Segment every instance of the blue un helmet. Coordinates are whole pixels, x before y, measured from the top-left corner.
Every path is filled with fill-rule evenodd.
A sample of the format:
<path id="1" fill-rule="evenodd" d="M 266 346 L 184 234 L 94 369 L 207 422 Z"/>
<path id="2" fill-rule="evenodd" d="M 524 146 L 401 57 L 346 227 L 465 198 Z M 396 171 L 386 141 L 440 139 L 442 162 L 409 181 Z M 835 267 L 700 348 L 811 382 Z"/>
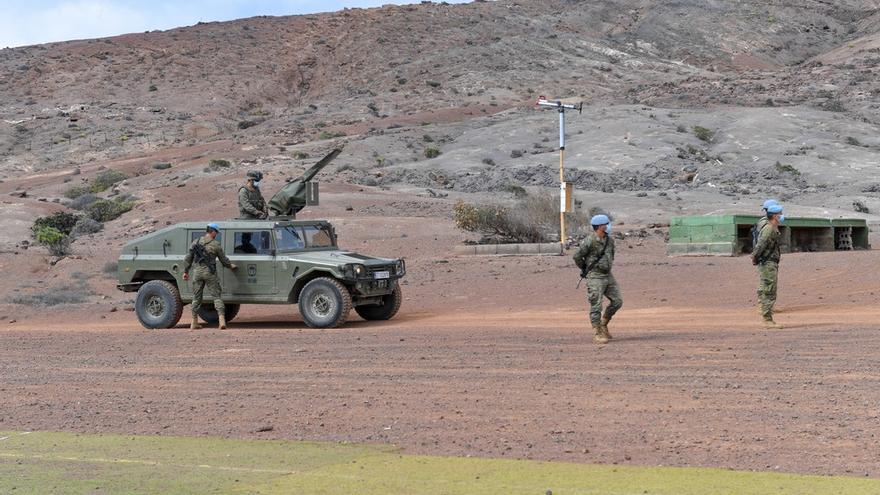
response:
<path id="1" fill-rule="evenodd" d="M 220 228 L 218 224 L 216 223 L 209 223 L 206 230 L 210 231 L 212 230 L 218 233 L 219 235 L 220 231 Z"/>
<path id="2" fill-rule="evenodd" d="M 610 220 L 608 216 L 603 214 L 599 214 L 601 215 L 596 215 L 592 217 L 591 221 L 591 225 L 594 226 L 599 226 L 604 225 L 610 223 Z"/>
<path id="3" fill-rule="evenodd" d="M 783 209 L 782 205 L 774 204 L 775 205 L 770 205 L 767 209 L 768 216 L 775 214 L 779 214 L 779 222 L 784 224 L 785 218 L 783 214 Z"/>
<path id="4" fill-rule="evenodd" d="M 606 234 L 610 234 L 612 230 L 612 225 L 611 227 L 609 216 L 602 214 L 593 216 L 590 222 L 595 231 L 598 226 L 607 225 L 606 230 L 605 229 Z"/>
<path id="5" fill-rule="evenodd" d="M 773 206 L 774 205 L 778 205 L 778 202 L 774 199 L 768 199 L 763 203 L 762 208 L 766 211 L 768 211 L 769 207 Z"/>

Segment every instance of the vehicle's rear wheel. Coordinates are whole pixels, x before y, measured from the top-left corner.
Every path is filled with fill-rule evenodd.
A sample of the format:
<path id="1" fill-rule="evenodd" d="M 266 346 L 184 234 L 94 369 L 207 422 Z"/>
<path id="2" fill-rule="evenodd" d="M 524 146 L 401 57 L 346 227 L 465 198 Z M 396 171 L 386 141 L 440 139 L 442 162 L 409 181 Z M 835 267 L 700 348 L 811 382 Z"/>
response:
<path id="1" fill-rule="evenodd" d="M 332 328 L 340 326 L 345 323 L 352 308 L 352 301 L 350 293 L 346 287 L 335 279 L 325 277 L 321 277 L 308 282 L 303 289 L 299 298 L 299 309 L 304 322 L 311 328 Z"/>
<path id="2" fill-rule="evenodd" d="M 212 301 L 205 301 L 199 309 L 198 314 L 201 319 L 210 325 L 214 325 L 218 324 L 219 320 L 218 314 L 214 306 Z M 240 310 L 240 304 L 225 304 L 225 314 L 227 323 L 232 321 L 236 317 Z"/>
<path id="3" fill-rule="evenodd" d="M 399 310 L 402 302 L 402 293 L 399 285 L 396 281 L 394 287 L 391 293 L 382 297 L 382 302 L 378 305 L 370 305 L 358 306 L 354 309 L 364 320 L 388 320 L 394 317 Z"/>
<path id="4" fill-rule="evenodd" d="M 135 310 L 139 321 L 146 329 L 164 329 L 174 327 L 179 321 L 183 311 L 183 306 L 177 287 L 171 283 L 163 280 L 153 280 L 142 285 L 138 291 L 135 303 Z"/>

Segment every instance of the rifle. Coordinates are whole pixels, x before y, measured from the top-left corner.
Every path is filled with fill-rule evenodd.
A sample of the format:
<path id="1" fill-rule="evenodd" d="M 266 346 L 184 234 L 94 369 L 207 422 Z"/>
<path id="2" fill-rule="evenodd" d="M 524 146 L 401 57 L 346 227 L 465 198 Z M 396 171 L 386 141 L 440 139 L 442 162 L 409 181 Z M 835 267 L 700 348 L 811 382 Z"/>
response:
<path id="1" fill-rule="evenodd" d="M 193 262 L 206 265 L 212 274 L 216 274 L 216 262 L 207 252 L 203 244 L 197 241 L 192 244 L 191 249 L 193 256 Z"/>
<path id="2" fill-rule="evenodd" d="M 611 242 L 610 238 L 606 233 L 606 241 L 601 252 L 594 262 L 588 267 L 583 268 L 581 271 L 579 280 L 575 289 L 578 290 L 582 281 L 586 278 L 588 274 L 598 263 L 604 256 L 609 243 Z"/>

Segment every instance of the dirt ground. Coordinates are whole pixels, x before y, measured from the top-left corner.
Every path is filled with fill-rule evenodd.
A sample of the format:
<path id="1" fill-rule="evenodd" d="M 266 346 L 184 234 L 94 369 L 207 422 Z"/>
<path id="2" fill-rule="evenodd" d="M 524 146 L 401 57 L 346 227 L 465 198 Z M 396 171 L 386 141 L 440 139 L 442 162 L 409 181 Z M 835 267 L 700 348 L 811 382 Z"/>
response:
<path id="1" fill-rule="evenodd" d="M 569 257 L 455 258 L 446 251 L 457 235 L 445 220 L 370 218 L 341 228 L 369 248 L 382 221 L 411 232 L 389 247 L 406 253 L 410 267 L 401 314 L 388 323 L 367 323 L 354 316 L 345 328 L 321 331 L 305 328 L 292 308 L 280 306 L 246 306 L 230 330 L 187 330 L 188 316 L 173 331 L 142 330 L 126 303 L 114 300 L 42 314 L 30 314 L 0 325 L 0 430 L 44 430 L 273 439 L 299 439 L 394 444 L 411 453 L 646 465 L 702 466 L 878 477 L 877 427 L 880 416 L 880 377 L 876 365 L 880 311 L 876 305 L 876 252 L 795 254 L 783 258 L 779 318 L 784 330 L 761 330 L 754 297 L 755 273 L 745 258 L 666 258 L 661 238 L 619 242 L 616 270 L 626 304 L 611 328 L 616 340 L 606 346 L 592 345 L 587 329 L 583 289 L 575 291 L 576 275 Z"/>
<path id="2" fill-rule="evenodd" d="M 780 274 L 780 330 L 762 330 L 755 304 L 756 270 L 743 258 L 666 258 L 663 238 L 670 216 L 756 212 L 766 197 L 784 201 L 789 216 L 863 217 L 876 229 L 880 204 L 877 84 L 877 0 L 789 2 L 578 2 L 475 2 L 461 6 L 430 4 L 292 18 L 260 18 L 112 38 L 0 51 L 0 193 L 0 429 L 264 439 L 299 439 L 394 444 L 408 453 L 643 465 L 699 466 L 879 477 L 880 387 L 876 251 L 785 255 Z M 125 242 L 176 222 L 219 220 L 236 216 L 235 197 L 248 169 L 264 170 L 267 197 L 334 147 L 345 145 L 345 154 L 320 175 L 322 205 L 304 210 L 302 218 L 329 218 L 337 227 L 343 247 L 371 255 L 407 258 L 403 311 L 389 323 L 353 321 L 340 330 L 309 330 L 290 306 L 246 306 L 229 330 L 188 330 L 188 315 L 171 331 L 145 331 L 132 313 L 133 295 L 116 291 L 113 264 Z M 557 191 L 556 117 L 532 105 L 539 94 L 584 99 L 587 109 L 569 120 L 567 180 L 576 185 L 582 213 L 598 206 L 614 215 L 617 231 L 638 233 L 619 242 L 615 270 L 625 301 L 606 347 L 591 344 L 584 292 L 570 257 L 455 257 L 452 248 L 466 238 L 450 221 L 455 200 L 513 202 L 512 185 L 534 192 Z M 135 209 L 74 242 L 72 255 L 54 260 L 32 240 L 33 219 L 65 208 L 71 188 L 88 186 L 106 168 L 130 177 L 100 195 L 108 198 L 135 197 Z M 83 304 L 48 306 L 57 291 L 81 291 Z M 230 167 L 205 167 L 214 159 L 230 160 Z"/>

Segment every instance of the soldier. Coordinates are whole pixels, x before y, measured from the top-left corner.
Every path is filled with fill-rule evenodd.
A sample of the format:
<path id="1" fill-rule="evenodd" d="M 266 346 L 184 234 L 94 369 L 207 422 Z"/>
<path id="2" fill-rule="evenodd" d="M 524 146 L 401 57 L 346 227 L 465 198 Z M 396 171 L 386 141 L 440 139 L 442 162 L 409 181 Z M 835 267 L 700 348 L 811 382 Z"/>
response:
<path id="1" fill-rule="evenodd" d="M 617 282 L 611 272 L 615 253 L 614 242 L 610 236 L 612 229 L 609 217 L 605 215 L 595 215 L 591 220 L 593 232 L 581 245 L 574 257 L 575 264 L 581 269 L 581 276 L 587 279 L 588 298 L 590 305 L 590 320 L 595 333 L 594 342 L 602 344 L 606 343 L 613 338 L 608 329 L 608 324 L 617 311 L 621 308 L 623 302 Z M 610 302 L 602 317 L 602 300 L 603 296 L 608 298 Z"/>
<path id="2" fill-rule="evenodd" d="M 258 252 L 257 248 L 252 244 L 252 233 L 246 232 L 241 234 L 241 244 L 234 247 L 234 253 L 239 254 L 257 254 Z"/>
<path id="3" fill-rule="evenodd" d="M 215 308 L 217 312 L 220 329 L 226 329 L 225 307 L 221 297 L 222 290 L 216 270 L 216 263 L 218 259 L 223 266 L 235 272 L 237 266 L 231 263 L 224 253 L 220 243 L 216 239 L 219 233 L 219 225 L 212 223 L 207 225 L 206 234 L 192 244 L 185 259 L 183 279 L 188 282 L 190 268 L 195 265 L 192 281 L 193 292 L 191 329 L 199 329 L 198 312 L 201 306 L 204 291 L 207 290 L 209 298 L 213 299 Z"/>
<path id="4" fill-rule="evenodd" d="M 752 253 L 757 245 L 759 236 L 762 229 L 768 222 L 767 211 L 770 206 L 776 205 L 779 203 L 774 199 L 768 199 L 763 202 L 762 208 L 763 214 L 752 228 L 750 231 L 752 246 Z M 759 299 L 758 308 L 759 313 L 763 314 L 763 309 Z"/>
<path id="5" fill-rule="evenodd" d="M 259 188 L 263 175 L 261 171 L 249 171 L 247 174 L 247 185 L 240 187 L 238 203 L 241 218 L 250 219 L 264 219 L 268 217 L 267 204 L 261 193 Z"/>
<path id="6" fill-rule="evenodd" d="M 767 221 L 761 229 L 758 239 L 752 254 L 752 261 L 754 265 L 758 266 L 759 282 L 757 293 L 765 328 L 783 328 L 773 320 L 773 307 L 776 301 L 778 277 L 778 267 L 781 257 L 779 242 L 780 235 L 779 227 L 784 221 L 783 209 L 781 205 L 776 204 L 767 206 Z"/>

